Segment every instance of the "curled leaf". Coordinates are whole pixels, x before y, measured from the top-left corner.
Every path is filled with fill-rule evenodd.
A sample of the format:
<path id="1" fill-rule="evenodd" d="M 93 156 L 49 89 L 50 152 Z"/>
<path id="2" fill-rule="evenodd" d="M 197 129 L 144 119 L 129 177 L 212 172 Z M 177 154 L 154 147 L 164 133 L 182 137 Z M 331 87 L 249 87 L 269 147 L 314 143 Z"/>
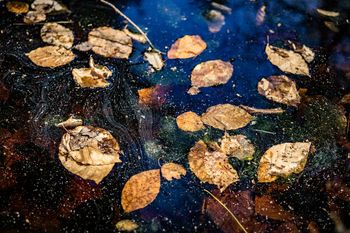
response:
<path id="1" fill-rule="evenodd" d="M 229 134 L 225 133 L 225 134 L 220 141 L 221 142 L 220 147 L 223 152 L 227 155 L 230 156 L 235 157 L 241 160 L 249 160 L 253 159 L 253 156 L 255 152 L 255 150 L 254 146 L 249 139 L 245 138 L 247 137 L 243 135 L 238 135 L 230 136 Z"/>
<path id="2" fill-rule="evenodd" d="M 155 169 L 153 170 L 145 171 L 132 176 L 126 183 L 122 191 L 121 202 L 123 208 L 125 212 L 131 212 L 145 207 L 154 201 L 158 194 L 160 190 L 160 169 Z"/>
<path id="3" fill-rule="evenodd" d="M 129 232 L 134 231 L 139 227 L 138 225 L 135 221 L 126 219 L 127 220 L 122 220 L 117 223 L 116 226 L 117 230 L 120 231 L 127 231 Z"/>
<path id="4" fill-rule="evenodd" d="M 29 24 L 33 24 L 47 20 L 46 19 L 46 14 L 42 12 L 36 11 L 29 11 L 25 16 L 23 20 L 25 22 L 23 23 Z"/>
<path id="5" fill-rule="evenodd" d="M 178 126 L 181 130 L 186 131 L 193 132 L 198 131 L 204 128 L 204 126 L 200 116 L 199 116 L 195 113 L 190 111 L 181 114 L 176 118 L 176 122 Z"/>
<path id="6" fill-rule="evenodd" d="M 266 6 L 264 5 L 262 5 L 259 9 L 256 15 L 256 25 L 259 26 L 263 24 L 265 20 L 266 14 Z"/>
<path id="7" fill-rule="evenodd" d="M 340 15 L 339 12 L 331 11 L 329 11 L 318 8 L 319 9 L 316 9 L 319 14 L 323 16 L 332 17 L 338 17 Z"/>
<path id="8" fill-rule="evenodd" d="M 268 99 L 273 101 L 295 107 L 299 105 L 301 100 L 301 98 L 297 89 L 296 86 L 295 82 L 291 80 L 286 76 L 285 75 L 282 75 L 278 76 L 271 76 L 267 78 L 264 78 L 258 82 L 258 93 L 264 96 Z"/>
<path id="9" fill-rule="evenodd" d="M 158 107 L 162 105 L 165 101 L 166 90 L 163 86 L 157 85 L 155 86 L 138 90 L 139 100 L 139 104 L 143 105 L 144 106 L 149 106 Z"/>
<path id="10" fill-rule="evenodd" d="M 182 165 L 174 163 L 166 163 L 162 165 L 161 169 L 161 173 L 164 178 L 169 181 L 171 181 L 174 179 L 180 179 L 181 177 L 186 175 L 186 171 L 184 167 Z"/>
<path id="11" fill-rule="evenodd" d="M 192 70 L 191 77 L 191 82 L 192 86 L 188 92 L 188 93 L 193 95 L 199 93 L 199 87 L 208 87 L 222 84 L 226 84 L 232 76 L 233 72 L 233 67 L 231 63 L 220 60 L 212 60 L 210 61 L 203 62 L 199 64 Z"/>
<path id="12" fill-rule="evenodd" d="M 20 14 L 27 13 L 29 10 L 29 5 L 27 3 L 18 1 L 10 1 L 6 3 L 6 8 L 7 6 L 8 11 L 16 14 Z"/>
<path id="13" fill-rule="evenodd" d="M 49 44 L 66 47 L 66 49 L 70 49 L 72 47 L 74 39 L 73 32 L 69 29 L 57 23 L 45 23 L 41 30 L 40 34 L 43 41 Z"/>
<path id="14" fill-rule="evenodd" d="M 83 121 L 81 119 L 77 119 L 72 116 L 70 116 L 67 120 L 60 123 L 56 124 L 57 127 L 66 128 L 64 129 L 70 128 L 74 128 L 78 126 L 82 126 L 83 125 Z"/>
<path id="15" fill-rule="evenodd" d="M 107 131 L 101 128 L 89 126 L 80 126 L 68 131 L 63 136 L 59 148 L 59 158 L 64 167 L 71 172 L 85 179 L 94 180 L 97 184 L 101 182 L 104 177 L 107 176 L 112 169 L 115 163 L 120 163 L 121 161 L 119 157 L 120 151 L 119 145 L 115 138 Z"/>
<path id="16" fill-rule="evenodd" d="M 168 51 L 167 55 L 169 59 L 183 59 L 195 57 L 197 56 L 205 50 L 207 46 L 200 36 L 196 35 L 185 35 L 184 37 L 177 39 L 175 43 L 170 47 L 172 48 Z"/>
<path id="17" fill-rule="evenodd" d="M 33 63 L 39 66 L 44 67 L 54 68 L 56 67 L 65 65 L 71 62 L 75 57 L 75 55 L 71 51 L 59 46 L 44 46 L 46 47 L 41 47 L 31 51 L 30 53 L 26 54 Z"/>

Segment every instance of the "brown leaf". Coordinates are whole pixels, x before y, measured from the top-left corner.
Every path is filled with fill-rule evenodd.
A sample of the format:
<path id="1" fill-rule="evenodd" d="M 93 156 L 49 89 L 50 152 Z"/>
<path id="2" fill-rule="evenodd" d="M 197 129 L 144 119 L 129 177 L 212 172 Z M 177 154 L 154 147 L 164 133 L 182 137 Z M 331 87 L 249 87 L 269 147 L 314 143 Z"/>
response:
<path id="1" fill-rule="evenodd" d="M 221 29 L 225 24 L 225 17 L 220 11 L 216 10 L 210 10 L 206 16 L 208 23 L 208 28 L 210 32 L 215 33 L 220 31 Z"/>
<path id="2" fill-rule="evenodd" d="M 15 13 L 16 14 L 20 14 L 27 13 L 29 10 L 29 5 L 27 3 L 18 1 L 11 1 L 7 2 L 6 6 L 9 12 Z"/>
<path id="3" fill-rule="evenodd" d="M 197 56 L 205 50 L 207 46 L 205 42 L 202 40 L 200 36 L 196 35 L 185 35 L 184 37 L 177 39 L 175 43 L 170 47 L 172 48 L 168 51 L 167 55 L 169 59 L 183 59 L 195 57 Z"/>
<path id="4" fill-rule="evenodd" d="M 238 129 L 244 127 L 253 120 L 252 116 L 240 107 L 229 104 L 220 104 L 208 108 L 206 112 L 202 116 L 202 120 L 204 124 L 211 126 L 218 129 L 225 130 L 233 130 Z"/>
<path id="5" fill-rule="evenodd" d="M 162 57 L 160 53 L 155 51 L 146 51 L 144 54 L 144 59 L 149 62 L 149 63 L 154 69 L 158 71 L 162 69 L 164 65 L 164 63 L 162 59 Z"/>
<path id="6" fill-rule="evenodd" d="M 123 58 L 128 59 L 132 51 L 132 41 L 130 37 L 123 31 L 114 29 L 110 27 L 100 27 L 94 29 L 89 33 L 88 38 L 88 42 L 92 45 L 92 49 L 95 53 L 105 57 L 119 58 Z"/>
<path id="7" fill-rule="evenodd" d="M 46 14 L 42 12 L 38 11 L 29 11 L 25 16 L 23 20 L 25 22 L 23 23 L 29 24 L 33 24 L 47 20 L 46 19 Z"/>
<path id="8" fill-rule="evenodd" d="M 122 30 L 124 31 L 122 32 L 124 32 L 132 39 L 144 44 L 145 43 L 147 42 L 147 39 L 141 34 L 136 33 L 132 32 L 126 28 Z"/>
<path id="9" fill-rule="evenodd" d="M 162 165 L 161 170 L 162 175 L 166 180 L 171 181 L 174 179 L 180 179 L 181 177 L 186 175 L 186 171 L 184 167 L 182 165 L 174 163 L 166 163 Z"/>
<path id="10" fill-rule="evenodd" d="M 286 143 L 275 145 L 268 149 L 261 158 L 258 170 L 258 182 L 271 182 L 276 180 L 280 176 L 286 177 L 294 173 L 298 174 L 298 173 L 302 172 L 306 164 L 311 145 L 311 143 L 307 142 L 296 142 L 294 143 Z"/>
<path id="11" fill-rule="evenodd" d="M 80 87 L 85 88 L 104 88 L 110 85 L 110 84 L 107 80 L 111 75 L 112 77 L 112 71 L 110 70 L 106 67 L 101 65 L 95 64 L 92 57 L 91 57 L 89 62 L 90 68 L 81 68 L 79 69 L 75 68 L 72 70 L 72 74 L 75 81 Z"/>
<path id="12" fill-rule="evenodd" d="M 116 227 L 119 232 L 124 231 L 131 232 L 131 231 L 135 232 L 135 230 L 139 227 L 138 225 L 135 221 L 126 219 L 124 220 L 119 221 L 116 225 Z"/>
<path id="13" fill-rule="evenodd" d="M 262 5 L 259 9 L 256 15 L 256 24 L 257 26 L 261 26 L 264 23 L 266 15 L 266 6 L 264 5 Z"/>
<path id="14" fill-rule="evenodd" d="M 304 59 L 302 55 L 293 51 L 287 50 L 269 45 L 268 43 L 265 49 L 265 50 L 265 51 L 270 62 L 281 70 L 287 73 L 291 73 L 293 74 L 310 76 L 308 64 L 307 63 Z"/>
<path id="15" fill-rule="evenodd" d="M 256 196 L 255 199 L 255 210 L 256 214 L 258 214 L 262 216 L 267 217 L 274 220 L 285 221 L 291 221 L 295 219 L 294 215 L 287 211 L 274 200 L 271 196 L 267 195 L 262 195 L 264 196 Z"/>
<path id="16" fill-rule="evenodd" d="M 81 119 L 77 119 L 72 116 L 70 116 L 67 120 L 60 123 L 56 124 L 57 127 L 66 128 L 64 129 L 69 128 L 74 128 L 78 126 L 82 126 L 83 125 L 83 121 Z"/>
<path id="17" fill-rule="evenodd" d="M 153 170 L 145 171 L 132 176 L 126 183 L 122 191 L 121 202 L 123 208 L 125 212 L 131 212 L 145 207 L 154 201 L 158 194 L 160 190 L 160 169 L 155 169 Z"/>
<path id="18" fill-rule="evenodd" d="M 192 71 L 191 76 L 191 80 L 192 88 L 187 92 L 192 95 L 200 93 L 199 88 L 202 87 L 209 87 L 224 84 L 226 84 L 232 76 L 233 72 L 233 67 L 231 63 L 220 60 L 213 60 L 209 61 L 203 62 L 197 65 Z"/>
<path id="19" fill-rule="evenodd" d="M 69 10 L 65 7 L 65 6 L 54 0 L 36 0 L 31 4 L 31 8 L 35 11 L 44 13 L 59 12 L 64 12 Z"/>
<path id="20" fill-rule="evenodd" d="M 222 192 L 231 184 L 238 181 L 239 179 L 237 172 L 231 165 L 228 160 L 227 155 L 220 151 L 209 151 L 206 144 L 202 141 L 198 141 L 191 149 L 188 155 L 188 158 L 191 171 L 203 182 L 216 185 Z"/>
<path id="21" fill-rule="evenodd" d="M 59 158 L 65 168 L 71 172 L 85 179 L 94 180 L 97 184 L 101 182 L 104 177 L 107 176 L 112 169 L 115 163 L 120 163 L 121 161 L 119 157 L 120 151 L 119 145 L 115 138 L 107 131 L 100 128 L 89 126 L 79 126 L 74 129 L 67 131 L 67 133 L 63 135 L 59 148 Z"/>
<path id="22" fill-rule="evenodd" d="M 71 51 L 59 46 L 44 46 L 46 47 L 41 47 L 31 51 L 30 53 L 26 54 L 33 63 L 39 66 L 53 68 L 65 65 L 69 63 L 73 60 L 74 60 L 75 56 Z"/>
<path id="23" fill-rule="evenodd" d="M 278 76 L 271 76 L 267 78 L 264 78 L 258 82 L 258 93 L 264 96 L 268 99 L 273 101 L 291 106 L 297 107 L 300 103 L 301 98 L 297 89 L 295 82 L 291 80 L 286 76 L 282 75 Z"/>
<path id="24" fill-rule="evenodd" d="M 253 156 L 255 152 L 255 150 L 254 146 L 249 139 L 245 138 L 247 137 L 243 135 L 238 135 L 230 136 L 229 134 L 225 133 L 225 135 L 221 138 L 220 143 L 221 143 L 220 147 L 223 152 L 227 155 L 230 156 L 235 157 L 241 160 L 249 160 L 253 159 Z"/>
<path id="25" fill-rule="evenodd" d="M 157 85 L 155 86 L 138 90 L 139 100 L 139 104 L 146 106 L 151 106 L 158 107 L 162 105 L 165 101 L 165 97 L 166 89 L 163 87 L 159 85 Z"/>
<path id="26" fill-rule="evenodd" d="M 49 44 L 50 44 L 58 46 L 62 46 L 66 48 L 66 49 L 70 49 L 71 48 L 73 44 L 74 38 L 73 32 L 69 29 L 57 23 L 45 23 L 42 28 L 40 34 L 43 41 Z"/>
<path id="27" fill-rule="evenodd" d="M 196 113 L 189 111 L 179 115 L 176 119 L 177 126 L 182 130 L 185 131 L 193 132 L 198 131 L 204 128 L 204 126 L 200 116 L 199 117 Z"/>
<path id="28" fill-rule="evenodd" d="M 329 11 L 318 8 L 316 9 L 319 14 L 323 16 L 332 17 L 337 17 L 339 16 L 339 12 Z"/>

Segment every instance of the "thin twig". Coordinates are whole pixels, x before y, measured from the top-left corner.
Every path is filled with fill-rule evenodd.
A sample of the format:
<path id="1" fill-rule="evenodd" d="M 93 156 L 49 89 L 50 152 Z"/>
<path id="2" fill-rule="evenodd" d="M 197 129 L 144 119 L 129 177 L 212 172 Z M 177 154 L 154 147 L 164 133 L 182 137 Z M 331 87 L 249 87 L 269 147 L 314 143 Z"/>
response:
<path id="1" fill-rule="evenodd" d="M 116 7 L 111 3 L 105 0 L 99 0 L 103 3 L 111 7 L 114 11 L 120 15 L 125 19 L 141 33 L 146 39 L 148 43 L 153 50 L 158 51 L 147 36 L 140 27 L 135 24 L 129 17 L 124 14 Z"/>
<path id="2" fill-rule="evenodd" d="M 263 133 L 275 135 L 277 133 L 273 132 L 264 130 L 256 129 L 251 129 L 251 130 Z"/>
<path id="3" fill-rule="evenodd" d="M 253 114 L 281 114 L 285 112 L 282 108 L 265 109 L 260 109 L 256 108 L 243 105 L 241 105 L 239 106 L 248 112 L 248 113 Z"/>
<path id="4" fill-rule="evenodd" d="M 206 192 L 213 198 L 222 206 L 224 207 L 237 223 L 242 230 L 246 233 L 248 233 L 247 231 L 237 218 L 227 206 L 219 200 L 216 196 L 206 189 L 203 190 Z"/>
<path id="5" fill-rule="evenodd" d="M 42 25 L 48 22 L 40 22 L 38 23 L 31 24 L 23 23 L 13 23 L 12 25 L 18 26 L 22 26 L 24 25 L 28 26 L 33 25 Z M 74 22 L 70 20 L 68 21 L 63 21 L 49 22 L 52 23 L 67 24 L 75 23 Z"/>

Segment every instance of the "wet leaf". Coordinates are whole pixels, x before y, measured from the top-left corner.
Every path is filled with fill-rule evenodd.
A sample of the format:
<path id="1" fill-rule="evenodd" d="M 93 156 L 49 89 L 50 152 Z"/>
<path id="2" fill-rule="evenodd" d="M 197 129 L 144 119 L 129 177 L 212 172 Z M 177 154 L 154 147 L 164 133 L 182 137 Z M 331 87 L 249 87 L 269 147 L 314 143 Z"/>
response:
<path id="1" fill-rule="evenodd" d="M 132 41 L 130 37 L 123 31 L 114 29 L 110 27 L 100 27 L 94 29 L 89 33 L 88 38 L 88 42 L 92 45 L 92 49 L 95 53 L 105 57 L 120 58 L 127 59 L 130 55 L 132 51 Z"/>
<path id="2" fill-rule="evenodd" d="M 139 100 L 139 104 L 146 106 L 150 106 L 157 107 L 161 106 L 165 101 L 165 95 L 166 91 L 165 88 L 159 85 L 157 85 L 155 86 L 138 90 Z"/>
<path id="3" fill-rule="evenodd" d="M 301 44 L 295 45 L 297 44 L 293 43 L 292 42 L 293 50 L 301 55 L 307 63 L 309 63 L 313 61 L 315 57 L 315 53 L 312 50 L 312 49 L 304 45 L 299 45 Z"/>
<path id="4" fill-rule="evenodd" d="M 265 109 L 260 109 L 256 108 L 243 105 L 238 106 L 242 108 L 246 111 L 251 114 L 280 114 L 286 112 L 281 108 Z"/>
<path id="5" fill-rule="evenodd" d="M 71 51 L 59 46 L 44 46 L 46 47 L 41 47 L 31 51 L 30 53 L 26 54 L 33 63 L 39 66 L 53 68 L 65 65 L 69 63 L 73 60 L 74 60 L 75 56 Z"/>
<path id="6" fill-rule="evenodd" d="M 64 12 L 69 10 L 65 7 L 65 6 L 54 0 L 36 0 L 31 4 L 31 8 L 35 11 L 43 13 L 60 12 Z"/>
<path id="7" fill-rule="evenodd" d="M 74 46 L 74 49 L 78 50 L 82 52 L 86 52 L 91 50 L 92 49 L 92 45 L 87 41 L 80 43 Z"/>
<path id="8" fill-rule="evenodd" d="M 131 212 L 145 207 L 154 201 L 158 194 L 160 190 L 160 169 L 155 169 L 153 170 L 145 171 L 132 176 L 126 183 L 122 191 L 121 202 L 123 208 L 125 212 Z"/>
<path id="9" fill-rule="evenodd" d="M 324 21 L 324 25 L 329 29 L 334 32 L 337 33 L 339 32 L 339 29 L 334 22 L 330 21 Z"/>
<path id="10" fill-rule="evenodd" d="M 272 46 L 268 44 L 266 45 L 265 51 L 270 62 L 281 70 L 287 73 L 291 73 L 293 74 L 310 76 L 308 64 L 300 54 L 293 51 L 280 48 Z"/>
<path id="11" fill-rule="evenodd" d="M 232 10 L 231 8 L 225 5 L 217 3 L 218 2 L 211 2 L 211 5 L 215 8 L 221 11 L 226 13 L 231 14 Z"/>
<path id="12" fill-rule="evenodd" d="M 249 139 L 247 139 L 245 135 L 235 135 L 231 136 L 227 133 L 225 133 L 225 135 L 221 138 L 220 143 L 220 147 L 223 152 L 227 155 L 230 156 L 235 157 L 241 160 L 249 160 L 253 159 L 253 156 L 255 152 L 255 150 L 254 146 Z"/>
<path id="13" fill-rule="evenodd" d="M 263 24 L 265 20 L 266 14 L 266 6 L 264 5 L 260 7 L 256 15 L 256 25 L 259 26 Z"/>
<path id="14" fill-rule="evenodd" d="M 115 163 L 120 163 L 121 161 L 119 157 L 120 151 L 119 145 L 115 138 L 107 131 L 101 128 L 89 126 L 78 126 L 72 130 L 68 130 L 63 136 L 59 148 L 59 158 L 64 167 L 71 172 L 85 179 L 94 180 L 97 184 L 101 182 L 104 177 L 107 176 L 112 169 Z"/>
<path id="15" fill-rule="evenodd" d="M 233 130 L 238 129 L 244 127 L 254 119 L 251 115 L 241 108 L 230 104 L 220 104 L 208 108 L 206 112 L 202 116 L 202 120 L 204 124 L 211 126 L 218 129 L 225 130 Z"/>
<path id="16" fill-rule="evenodd" d="M 116 225 L 117 230 L 120 231 L 127 231 L 129 232 L 134 231 L 139 227 L 137 223 L 135 221 L 127 219 L 119 221 Z"/>
<path id="17" fill-rule="evenodd" d="M 213 60 L 209 61 L 203 62 L 199 64 L 192 70 L 191 77 L 191 82 L 192 86 L 188 92 L 188 93 L 194 95 L 200 93 L 199 88 L 204 87 L 209 87 L 227 83 L 232 76 L 233 72 L 233 67 L 231 63 L 220 60 Z"/>
<path id="18" fill-rule="evenodd" d="M 18 1 L 11 1 L 7 2 L 6 6 L 9 12 L 15 13 L 16 14 L 20 14 L 27 13 L 29 10 L 29 5 L 27 3 Z"/>
<path id="19" fill-rule="evenodd" d="M 110 84 L 107 80 L 111 75 L 112 77 L 112 71 L 107 68 L 107 67 L 100 65 L 95 64 L 92 57 L 91 57 L 89 62 L 90 68 L 81 68 L 79 69 L 75 68 L 72 70 L 72 74 L 75 81 L 80 87 L 85 88 L 104 88 L 110 85 Z"/>
<path id="20" fill-rule="evenodd" d="M 171 163 L 166 163 L 162 165 L 161 169 L 161 173 L 164 178 L 169 181 L 171 181 L 174 179 L 180 179 L 181 177 L 186 175 L 186 171 L 184 167 L 182 165 L 170 162 Z"/>
<path id="21" fill-rule="evenodd" d="M 71 48 L 73 44 L 74 38 L 73 32 L 69 29 L 57 23 L 45 23 L 42 28 L 40 34 L 43 41 L 49 44 L 50 44 L 58 46 L 62 46 L 66 48 L 66 49 L 70 49 Z"/>
<path id="22" fill-rule="evenodd" d="M 175 43 L 170 47 L 172 48 L 168 51 L 167 55 L 169 59 L 183 59 L 195 57 L 197 56 L 205 50 L 207 46 L 200 36 L 196 35 L 185 35 L 184 37 L 177 39 Z"/>
<path id="23" fill-rule="evenodd" d="M 57 127 L 66 128 L 64 129 L 70 128 L 74 128 L 78 126 L 82 126 L 83 125 L 83 121 L 81 119 L 77 119 L 72 116 L 70 116 L 67 120 L 60 123 L 56 124 Z"/>
<path id="24" fill-rule="evenodd" d="M 210 151 L 206 144 L 202 141 L 198 141 L 191 149 L 188 155 L 188 158 L 191 171 L 203 182 L 215 185 L 219 188 L 221 192 L 225 190 L 229 185 L 238 181 L 239 177 L 236 170 L 232 167 L 228 160 L 227 155 L 220 151 Z"/>
<path id="25" fill-rule="evenodd" d="M 339 12 L 331 11 L 329 11 L 318 8 L 317 11 L 320 15 L 330 17 L 337 17 L 339 16 Z"/>
<path id="26" fill-rule="evenodd" d="M 47 20 L 46 19 L 46 14 L 38 11 L 29 11 L 25 16 L 23 20 L 25 22 L 23 23 L 29 24 L 33 24 Z"/>
<path id="27" fill-rule="evenodd" d="M 199 117 L 196 113 L 189 111 L 179 115 L 176 119 L 176 122 L 178 126 L 181 130 L 186 131 L 193 132 L 198 131 L 204 128 L 204 126 L 200 116 Z"/>
<path id="28" fill-rule="evenodd" d="M 294 143 L 284 143 L 273 146 L 267 150 L 261 158 L 258 170 L 258 182 L 272 182 L 276 180 L 280 176 L 287 177 L 293 173 L 297 174 L 303 171 L 307 160 L 311 145 L 311 143 L 307 142 L 298 142 Z"/>
<path id="29" fill-rule="evenodd" d="M 264 196 L 256 196 L 255 199 L 255 212 L 260 215 L 274 220 L 283 221 L 292 221 L 294 218 L 293 214 L 287 211 L 274 200 L 271 196 L 267 195 L 262 195 Z"/>
<path id="30" fill-rule="evenodd" d="M 289 79 L 288 77 L 284 75 L 279 75 L 281 76 L 271 76 L 267 78 L 264 78 L 258 82 L 258 93 L 264 96 L 268 99 L 273 101 L 291 106 L 297 107 L 300 104 L 301 98 L 297 89 L 295 82 Z"/>
<path id="31" fill-rule="evenodd" d="M 225 24 L 225 17 L 220 11 L 216 10 L 210 10 L 206 16 L 208 23 L 208 28 L 210 32 L 215 33 L 219 32 L 221 29 Z"/>
<path id="32" fill-rule="evenodd" d="M 124 31 L 123 32 L 127 33 L 125 34 L 127 35 L 132 39 L 144 44 L 145 43 L 147 42 L 147 39 L 141 34 L 136 33 L 132 32 L 126 28 L 122 30 Z"/>
<path id="33" fill-rule="evenodd" d="M 144 59 L 149 62 L 149 63 L 154 69 L 158 71 L 162 69 L 164 65 L 164 63 L 162 59 L 162 57 L 160 53 L 155 51 L 146 51 L 144 54 Z"/>

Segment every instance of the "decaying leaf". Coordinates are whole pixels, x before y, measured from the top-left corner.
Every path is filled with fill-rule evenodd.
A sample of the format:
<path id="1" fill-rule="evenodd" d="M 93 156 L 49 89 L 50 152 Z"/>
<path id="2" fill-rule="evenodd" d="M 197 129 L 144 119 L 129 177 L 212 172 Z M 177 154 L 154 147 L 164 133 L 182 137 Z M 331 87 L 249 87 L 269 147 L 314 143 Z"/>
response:
<path id="1" fill-rule="evenodd" d="M 122 220 L 117 223 L 116 226 L 117 230 L 120 231 L 127 231 L 129 232 L 134 231 L 139 227 L 138 225 L 135 221 L 126 219 L 127 220 Z"/>
<path id="2" fill-rule="evenodd" d="M 204 128 L 204 126 L 200 116 L 199 117 L 196 113 L 189 111 L 179 115 L 176 119 L 176 122 L 178 126 L 181 130 L 186 131 L 193 132 L 198 131 Z"/>
<path id="3" fill-rule="evenodd" d="M 206 16 L 208 23 L 208 28 L 210 32 L 215 33 L 220 31 L 221 29 L 225 24 L 225 17 L 220 11 L 216 10 L 210 10 Z"/>
<path id="4" fill-rule="evenodd" d="M 55 125 L 58 127 L 67 129 L 68 128 L 74 128 L 78 126 L 82 126 L 83 125 L 83 121 L 84 120 L 75 118 L 72 116 L 70 116 L 67 120 L 57 124 Z"/>
<path id="5" fill-rule="evenodd" d="M 310 48 L 305 45 L 297 45 L 294 43 L 292 43 L 293 49 L 293 50 L 301 55 L 307 63 L 309 63 L 313 61 L 315 57 L 315 53 L 313 52 L 311 48 Z"/>
<path id="6" fill-rule="evenodd" d="M 349 93 L 345 95 L 344 95 L 340 101 L 340 104 L 344 104 L 345 105 L 350 104 L 350 93 Z"/>
<path id="7" fill-rule="evenodd" d="M 339 16 L 339 12 L 329 11 L 318 8 L 319 9 L 316 9 L 319 14 L 323 16 L 332 17 L 337 17 Z"/>
<path id="8" fill-rule="evenodd" d="M 213 7 L 221 11 L 226 13 L 231 14 L 232 10 L 231 8 L 225 5 L 217 3 L 218 2 L 211 2 L 212 7 Z"/>
<path id="9" fill-rule="evenodd" d="M 185 35 L 184 37 L 177 39 L 175 43 L 170 47 L 172 48 L 168 51 L 167 55 L 169 59 L 183 59 L 195 57 L 197 56 L 205 50 L 207 46 L 200 36 L 196 35 Z"/>
<path id="10" fill-rule="evenodd" d="M 267 78 L 264 78 L 258 82 L 258 93 L 264 96 L 268 99 L 273 101 L 295 107 L 299 105 L 301 100 L 301 98 L 297 89 L 295 82 L 291 80 L 286 76 L 282 75 L 278 76 L 271 76 Z"/>
<path id="11" fill-rule="evenodd" d="M 74 49 L 84 52 L 86 52 L 92 49 L 92 45 L 87 41 L 80 43 L 74 46 Z"/>
<path id="12" fill-rule="evenodd" d="M 155 86 L 138 90 L 139 100 L 139 104 L 140 104 L 144 106 L 149 106 L 158 107 L 162 105 L 165 101 L 166 92 L 166 88 L 162 86 L 158 85 Z"/>
<path id="13" fill-rule="evenodd" d="M 43 41 L 49 44 L 50 44 L 58 46 L 62 46 L 66 48 L 66 49 L 70 49 L 71 48 L 73 44 L 74 38 L 73 32 L 69 29 L 57 23 L 45 23 L 42 28 L 40 34 Z"/>
<path id="14" fill-rule="evenodd" d="M 27 54 L 26 54 L 33 63 L 39 66 L 44 67 L 54 68 L 56 67 L 65 65 L 69 63 L 73 60 L 74 60 L 75 56 L 72 51 L 66 49 L 62 47 L 56 46 L 44 46 L 46 47 L 41 47 L 34 50 L 33 50 Z"/>
<path id="15" fill-rule="evenodd" d="M 104 177 L 107 176 L 112 169 L 115 163 L 119 163 L 122 162 L 119 157 L 120 153 L 120 148 L 118 143 L 114 137 L 107 131 L 101 128 L 89 126 L 79 126 L 71 130 L 68 130 L 63 136 L 59 148 L 59 158 L 65 168 L 71 172 L 85 179 L 94 180 L 97 184 L 101 182 Z"/>
<path id="16" fill-rule="evenodd" d="M 124 31 L 122 32 L 124 32 L 132 39 L 144 44 L 145 43 L 147 42 L 147 39 L 141 34 L 136 33 L 132 32 L 126 28 L 122 30 Z"/>
<path id="17" fill-rule="evenodd" d="M 88 42 L 92 45 L 92 49 L 95 53 L 105 57 L 119 58 L 123 58 L 127 59 L 132 51 L 132 41 L 130 37 L 123 31 L 114 29 L 110 27 L 100 27 L 94 29 L 89 33 L 88 38 Z"/>
<path id="18" fill-rule="evenodd" d="M 271 196 L 267 195 L 262 195 L 264 196 L 256 196 L 255 199 L 255 212 L 260 215 L 274 220 L 283 221 L 290 221 L 294 220 L 295 217 L 291 213 L 287 211 L 274 200 Z"/>
<path id="19" fill-rule="evenodd" d="M 256 108 L 243 105 L 239 105 L 239 107 L 243 108 L 246 111 L 251 114 L 280 114 L 286 112 L 281 108 L 265 109 L 260 109 Z"/>
<path id="20" fill-rule="evenodd" d="M 339 29 L 334 22 L 330 21 L 324 21 L 324 25 L 329 29 L 334 32 L 337 33 L 339 32 Z"/>
<path id="21" fill-rule="evenodd" d="M 33 24 L 47 20 L 46 19 L 46 14 L 38 11 L 29 11 L 25 16 L 23 20 L 25 22 L 23 23 L 29 24 Z"/>
<path id="22" fill-rule="evenodd" d="M 174 179 L 180 179 L 181 177 L 186 175 L 186 171 L 184 167 L 182 165 L 170 162 L 171 163 L 166 163 L 162 165 L 161 169 L 161 173 L 164 178 L 169 181 L 171 181 Z"/>
<path id="23" fill-rule="evenodd" d="M 154 69 L 158 71 L 162 69 L 164 65 L 164 63 L 162 59 L 162 57 L 160 53 L 156 51 L 146 51 L 144 54 L 144 59 L 149 62 L 149 63 Z"/>
<path id="24" fill-rule="evenodd" d="M 107 67 L 100 65 L 95 64 L 92 57 L 91 57 L 89 62 L 90 68 L 78 68 L 80 69 L 75 68 L 72 70 L 72 74 L 75 81 L 80 87 L 87 88 L 104 88 L 108 86 L 109 86 L 109 82 L 107 80 L 111 75 L 112 77 L 112 71 L 107 68 Z"/>
<path id="25" fill-rule="evenodd" d="M 238 129 L 244 127 L 253 120 L 253 117 L 243 109 L 237 106 L 229 104 L 219 104 L 208 108 L 206 112 L 201 117 L 204 124 L 211 126 L 218 129 L 225 130 L 233 130 Z"/>
<path id="26" fill-rule="evenodd" d="M 54 0 L 36 0 L 31 4 L 31 8 L 35 11 L 43 13 L 60 12 L 68 11 L 68 9 L 63 5 Z"/>
<path id="27" fill-rule="evenodd" d="M 153 170 L 145 171 L 132 176 L 126 183 L 122 191 L 121 202 L 123 208 L 125 212 L 131 212 L 145 207 L 155 200 L 160 190 L 160 169 L 155 169 Z"/>
<path id="28" fill-rule="evenodd" d="M 16 14 L 20 14 L 27 13 L 29 10 L 29 5 L 27 3 L 18 1 L 11 1 L 7 2 L 6 6 L 9 12 L 15 13 Z"/>
<path id="29" fill-rule="evenodd" d="M 212 60 L 210 61 L 203 62 L 195 66 L 196 67 L 192 70 L 191 77 L 191 82 L 192 86 L 187 93 L 194 95 L 199 93 L 199 87 L 208 87 L 222 84 L 226 84 L 232 76 L 233 72 L 233 67 L 231 63 L 220 60 Z"/>
<path id="30" fill-rule="evenodd" d="M 286 143 L 275 145 L 268 149 L 261 158 L 258 170 L 258 182 L 272 182 L 276 180 L 280 176 L 286 177 L 294 173 L 298 174 L 298 173 L 302 172 L 306 164 L 311 145 L 311 143 L 307 142 L 297 142 L 295 143 Z"/>
<path id="31" fill-rule="evenodd" d="M 265 20 L 266 14 L 266 6 L 264 5 L 262 5 L 259 9 L 256 15 L 256 25 L 259 26 L 263 24 Z"/>
<path id="32" fill-rule="evenodd" d="M 226 154 L 220 151 L 209 151 L 207 145 L 202 141 L 198 141 L 191 149 L 188 155 L 188 158 L 191 171 L 203 182 L 216 185 L 222 192 L 231 184 L 238 181 L 239 177 L 236 170 L 232 167 L 228 160 L 228 158 Z"/>
<path id="33" fill-rule="evenodd" d="M 267 44 L 265 51 L 270 62 L 281 70 L 285 72 L 299 75 L 303 75 L 310 76 L 308 64 L 300 54 L 290 50 L 283 49 Z"/>
<path id="34" fill-rule="evenodd" d="M 221 149 L 226 155 L 235 157 L 241 160 L 249 160 L 253 159 L 253 156 L 255 152 L 255 150 L 254 146 L 249 139 L 245 138 L 247 137 L 243 135 L 235 135 L 231 136 L 227 133 L 225 133 L 225 135 L 221 138 L 220 143 L 221 141 L 220 147 Z"/>

